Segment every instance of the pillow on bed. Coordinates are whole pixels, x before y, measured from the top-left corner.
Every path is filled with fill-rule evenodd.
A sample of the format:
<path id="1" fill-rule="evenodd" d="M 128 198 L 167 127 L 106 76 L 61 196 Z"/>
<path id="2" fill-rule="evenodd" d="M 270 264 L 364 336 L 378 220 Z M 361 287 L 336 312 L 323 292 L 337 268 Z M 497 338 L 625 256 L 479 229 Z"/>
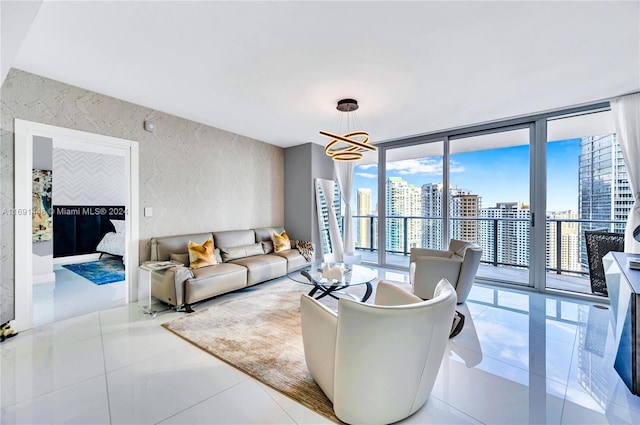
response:
<path id="1" fill-rule="evenodd" d="M 112 219 L 110 220 L 114 227 L 116 233 L 125 233 L 125 220 L 118 220 Z"/>

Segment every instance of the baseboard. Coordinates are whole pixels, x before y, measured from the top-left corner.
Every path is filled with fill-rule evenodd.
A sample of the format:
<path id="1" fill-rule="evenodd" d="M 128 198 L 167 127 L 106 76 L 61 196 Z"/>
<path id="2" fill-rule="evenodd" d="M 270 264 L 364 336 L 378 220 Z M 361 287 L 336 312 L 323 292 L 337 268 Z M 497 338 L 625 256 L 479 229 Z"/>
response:
<path id="1" fill-rule="evenodd" d="M 33 284 L 39 284 L 46 283 L 55 282 L 56 278 L 56 276 L 54 272 L 50 273 L 34 275 L 32 276 L 32 280 Z"/>
<path id="2" fill-rule="evenodd" d="M 73 256 L 59 257 L 53 259 L 53 264 L 56 265 L 72 264 L 98 260 L 100 257 L 100 253 L 94 253 L 92 254 L 77 255 Z"/>

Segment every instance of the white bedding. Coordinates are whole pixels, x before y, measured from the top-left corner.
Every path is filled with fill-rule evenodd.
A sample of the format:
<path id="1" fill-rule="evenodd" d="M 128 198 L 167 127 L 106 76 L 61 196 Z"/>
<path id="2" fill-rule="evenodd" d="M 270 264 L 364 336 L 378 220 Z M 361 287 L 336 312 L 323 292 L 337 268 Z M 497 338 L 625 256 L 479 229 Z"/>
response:
<path id="1" fill-rule="evenodd" d="M 95 249 L 99 252 L 105 253 L 118 256 L 124 256 L 125 246 L 125 233 L 108 232 L 104 236 Z"/>

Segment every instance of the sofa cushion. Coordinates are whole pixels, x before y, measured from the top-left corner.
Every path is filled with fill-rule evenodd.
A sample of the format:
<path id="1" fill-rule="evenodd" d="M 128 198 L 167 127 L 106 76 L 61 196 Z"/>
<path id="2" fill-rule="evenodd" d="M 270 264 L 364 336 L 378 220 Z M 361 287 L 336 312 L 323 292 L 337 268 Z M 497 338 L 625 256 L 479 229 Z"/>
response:
<path id="1" fill-rule="evenodd" d="M 214 241 L 216 247 L 223 247 L 227 248 L 236 247 L 253 244 L 257 242 L 255 238 L 255 234 L 253 230 L 249 229 L 250 230 L 237 230 L 229 231 L 213 232 Z"/>
<path id="2" fill-rule="evenodd" d="M 171 253 L 170 256 L 170 260 L 172 261 L 181 263 L 183 265 L 188 267 L 190 262 L 189 259 L 189 254 L 187 253 Z"/>
<path id="3" fill-rule="evenodd" d="M 287 259 L 287 273 L 289 273 L 309 265 L 310 263 L 301 255 L 297 249 L 292 249 L 279 252 L 274 254 L 283 258 Z"/>
<path id="4" fill-rule="evenodd" d="M 273 242 L 269 240 L 270 241 L 263 241 L 259 242 L 261 243 L 265 254 L 273 253 L 274 251 L 274 249 Z"/>
<path id="5" fill-rule="evenodd" d="M 201 245 L 192 241 L 188 241 L 188 247 L 190 267 L 194 269 L 202 267 L 211 266 L 217 264 L 214 253 L 213 243 L 213 239 L 208 239 Z"/>
<path id="6" fill-rule="evenodd" d="M 283 251 L 291 249 L 291 243 L 287 234 L 285 230 L 281 234 L 275 233 L 272 235 L 272 239 L 274 247 L 274 251 L 277 253 Z"/>
<path id="7" fill-rule="evenodd" d="M 231 260 L 265 254 L 261 243 L 258 242 L 253 244 L 230 248 L 220 247 L 221 255 L 224 262 L 227 262 Z"/>
<path id="8" fill-rule="evenodd" d="M 277 255 L 270 254 L 268 255 L 261 255 L 232 260 L 231 263 L 243 266 L 248 269 L 247 280 L 247 285 L 252 285 L 286 275 L 287 271 L 287 260 Z"/>
<path id="9" fill-rule="evenodd" d="M 280 234 L 284 231 L 284 227 L 263 227 L 254 229 L 255 233 L 255 238 L 256 242 L 260 242 L 265 241 L 271 242 L 273 233 L 277 233 Z"/>
<path id="10" fill-rule="evenodd" d="M 246 287 L 247 281 L 247 269 L 241 266 L 229 263 L 222 263 L 212 267 L 204 267 L 193 270 L 194 277 L 186 281 L 184 287 L 184 302 L 188 304 Z"/>

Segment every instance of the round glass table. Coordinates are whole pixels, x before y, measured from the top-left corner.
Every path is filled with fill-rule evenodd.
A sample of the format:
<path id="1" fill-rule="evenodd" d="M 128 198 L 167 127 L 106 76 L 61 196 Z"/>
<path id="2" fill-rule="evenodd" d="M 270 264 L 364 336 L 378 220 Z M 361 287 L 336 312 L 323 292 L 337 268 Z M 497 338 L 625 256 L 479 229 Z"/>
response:
<path id="1" fill-rule="evenodd" d="M 304 268 L 287 274 L 289 278 L 299 283 L 313 286 L 308 295 L 318 299 L 328 296 L 337 299 L 341 298 L 337 294 L 349 296 L 357 300 L 359 299 L 352 294 L 337 292 L 353 286 L 362 285 L 366 285 L 366 290 L 364 296 L 358 301 L 364 302 L 371 296 L 372 290 L 371 282 L 377 278 L 377 272 L 371 268 L 355 264 L 348 266 L 342 263 L 327 263 L 330 268 L 337 267 L 341 267 L 343 271 L 343 276 L 342 280 L 330 279 L 323 277 L 324 262 L 317 262 Z"/>

